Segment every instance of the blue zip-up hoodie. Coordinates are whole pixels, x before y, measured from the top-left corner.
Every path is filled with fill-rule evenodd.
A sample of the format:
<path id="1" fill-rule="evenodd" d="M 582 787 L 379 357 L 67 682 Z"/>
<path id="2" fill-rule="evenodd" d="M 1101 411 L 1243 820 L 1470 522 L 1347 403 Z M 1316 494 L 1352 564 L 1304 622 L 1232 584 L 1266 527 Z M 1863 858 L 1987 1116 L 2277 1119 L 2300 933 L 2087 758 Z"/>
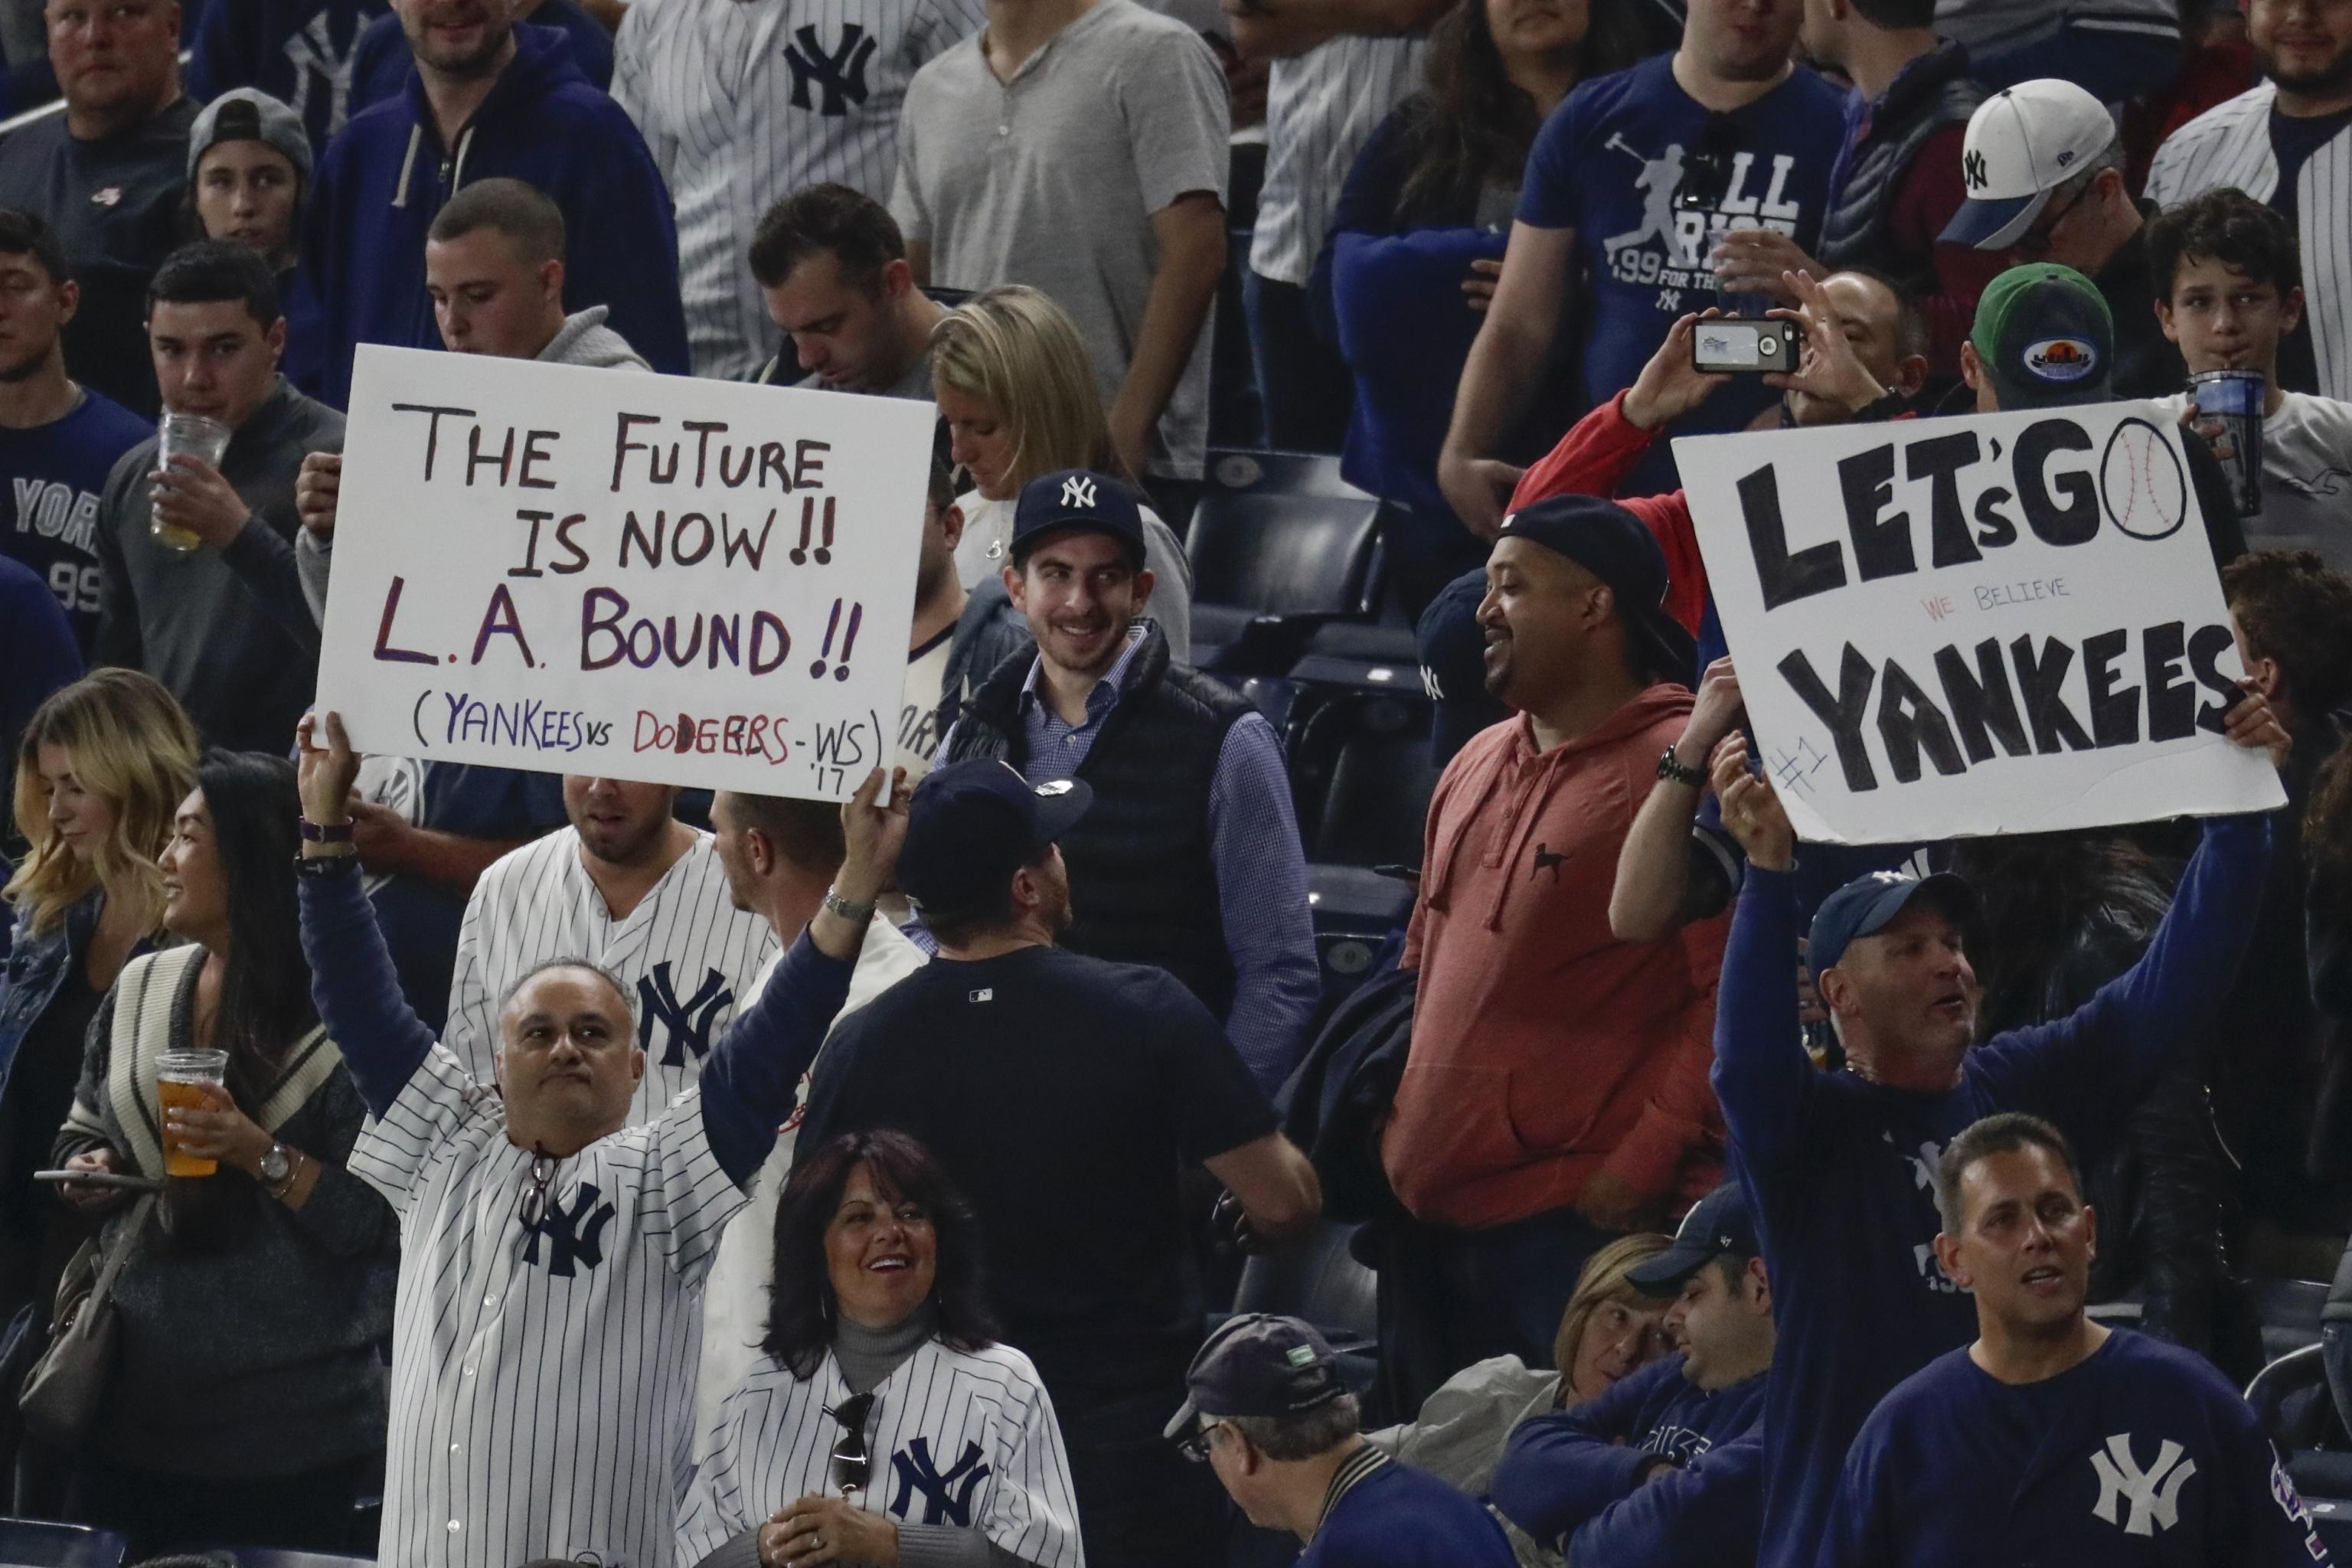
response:
<path id="1" fill-rule="evenodd" d="M 2036 1384 L 2003 1384 L 1976 1364 L 1965 1346 L 1936 1360 L 1890 1392 L 1860 1431 L 1847 1459 L 1820 1568 L 1969 1568 L 1996 1560 L 2022 1568 L 2326 1568 L 2331 1559 L 2257 1415 L 2218 1372 L 2193 1352 L 2119 1329 L 2082 1363 Z"/>
<path id="2" fill-rule="evenodd" d="M 1685 1358 L 1677 1355 L 1640 1369 L 1596 1398 L 1566 1412 L 1530 1418 L 1515 1428 L 1494 1478 L 1490 1499 L 1499 1512 L 1540 1542 L 1565 1550 L 1570 1561 L 1628 1568 L 1733 1568 L 1753 1562 L 1761 1510 L 1763 1373 L 1710 1394 L 1684 1376 Z M 1671 1460 L 1675 1470 L 1644 1486 L 1640 1478 L 1652 1460 Z"/>
<path id="3" fill-rule="evenodd" d="M 463 184 L 499 175 L 523 180 L 550 195 L 562 212 L 568 232 L 564 301 L 567 313 L 606 304 L 610 324 L 660 373 L 688 373 L 673 210 L 668 194 L 639 132 L 623 110 L 584 79 L 562 32 L 524 24 L 515 28 L 516 55 L 451 147 L 443 147 L 417 73 L 410 71 L 404 92 L 354 116 L 320 161 L 307 221 L 304 268 L 319 295 L 326 363 L 325 399 L 341 407 L 348 403 L 353 348 L 362 342 L 431 349 L 442 347 L 425 286 L 424 248 L 427 230 L 441 207 Z"/>

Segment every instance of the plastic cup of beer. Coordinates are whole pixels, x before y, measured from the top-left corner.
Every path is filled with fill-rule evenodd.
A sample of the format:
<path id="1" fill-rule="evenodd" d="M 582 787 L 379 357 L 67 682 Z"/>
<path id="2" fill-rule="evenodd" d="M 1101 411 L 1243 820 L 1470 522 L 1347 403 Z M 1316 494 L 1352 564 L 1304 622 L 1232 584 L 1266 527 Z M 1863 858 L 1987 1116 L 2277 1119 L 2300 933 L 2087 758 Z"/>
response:
<path id="1" fill-rule="evenodd" d="M 2259 370 L 2217 370 L 2190 375 L 2189 392 L 2200 422 L 2219 422 L 2228 441 L 2229 455 L 2220 458 L 2242 517 L 2257 516 L 2262 510 L 2263 446 L 2266 380 Z"/>
<path id="2" fill-rule="evenodd" d="M 188 1154 L 178 1148 L 168 1127 L 168 1113 L 174 1108 L 209 1110 L 226 1099 L 225 1084 L 227 1053 L 217 1049 L 193 1049 L 164 1052 L 159 1062 L 158 1109 L 164 1121 L 163 1140 L 166 1174 L 173 1177 L 209 1177 L 216 1173 L 217 1160 Z"/>
<path id="3" fill-rule="evenodd" d="M 196 458 L 217 470 L 224 458 L 232 435 L 229 426 L 204 416 L 182 413 L 166 413 L 158 424 L 157 468 L 169 470 L 173 458 L 184 455 Z M 193 553 L 203 542 L 193 531 L 165 522 L 159 510 L 151 510 L 151 535 L 167 549 L 182 553 Z"/>

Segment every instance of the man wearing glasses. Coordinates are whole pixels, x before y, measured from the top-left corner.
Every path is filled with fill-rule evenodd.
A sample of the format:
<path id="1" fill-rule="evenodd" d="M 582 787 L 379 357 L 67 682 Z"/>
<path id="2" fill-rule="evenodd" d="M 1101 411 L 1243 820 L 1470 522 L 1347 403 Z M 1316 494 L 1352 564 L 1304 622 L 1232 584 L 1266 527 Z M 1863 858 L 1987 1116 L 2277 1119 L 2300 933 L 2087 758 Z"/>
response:
<path id="1" fill-rule="evenodd" d="M 1968 196 L 1941 237 L 2004 257 L 2011 265 L 2051 261 L 2091 277 L 2109 307 L 2115 332 L 2114 395 L 2125 399 L 2169 395 L 2184 386 L 2188 371 L 2177 346 L 2165 337 L 2156 311 L 2158 291 L 2146 244 L 2145 224 L 2157 205 L 2134 200 L 2126 187 L 2123 152 L 2111 114 L 2091 93 L 2071 82 L 2053 79 L 2026 81 L 1998 93 L 1974 111 L 1964 142 L 1963 175 Z"/>

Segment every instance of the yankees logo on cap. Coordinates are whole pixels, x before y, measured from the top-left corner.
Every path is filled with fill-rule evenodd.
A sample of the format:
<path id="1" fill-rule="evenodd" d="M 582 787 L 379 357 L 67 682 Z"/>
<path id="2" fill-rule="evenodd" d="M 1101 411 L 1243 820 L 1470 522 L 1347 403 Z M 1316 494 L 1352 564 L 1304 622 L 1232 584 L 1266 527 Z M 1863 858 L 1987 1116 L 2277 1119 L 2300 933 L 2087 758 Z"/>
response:
<path id="1" fill-rule="evenodd" d="M 1108 534 L 1120 545 L 1134 568 L 1140 571 L 1146 563 L 1141 508 L 1132 490 L 1115 478 L 1086 469 L 1064 469 L 1042 476 L 1024 484 L 1016 503 L 1009 552 L 1015 568 L 1024 564 L 1032 548 L 1048 535 L 1083 531 Z"/>
<path id="2" fill-rule="evenodd" d="M 1097 489 L 1095 482 L 1089 478 L 1074 476 L 1064 480 L 1061 487 L 1061 503 L 1065 506 L 1092 510 L 1096 506 Z"/>

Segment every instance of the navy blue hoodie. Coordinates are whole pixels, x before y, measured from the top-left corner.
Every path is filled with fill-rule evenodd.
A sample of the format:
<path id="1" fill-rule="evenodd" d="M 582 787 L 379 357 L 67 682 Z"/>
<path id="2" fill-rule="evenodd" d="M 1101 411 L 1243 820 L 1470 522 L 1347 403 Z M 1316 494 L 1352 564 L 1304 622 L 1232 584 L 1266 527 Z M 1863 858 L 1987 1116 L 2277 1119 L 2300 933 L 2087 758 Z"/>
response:
<path id="1" fill-rule="evenodd" d="M 402 94 L 355 114 L 321 160 L 307 219 L 304 266 L 319 295 L 326 365 L 324 397 L 340 407 L 348 403 L 352 350 L 362 342 L 435 350 L 442 346 L 424 283 L 424 245 L 433 217 L 461 184 L 498 175 L 522 179 L 552 197 L 568 226 L 564 310 L 608 305 L 608 322 L 659 372 L 688 373 L 673 213 L 668 194 L 638 132 L 625 111 L 583 79 L 562 33 L 526 24 L 516 27 L 517 54 L 450 148 L 443 148 L 419 78 L 412 70 Z"/>
<path id="2" fill-rule="evenodd" d="M 1763 1373 L 1710 1394 L 1684 1377 L 1685 1358 L 1678 1355 L 1643 1367 L 1600 1395 L 1567 1412 L 1529 1418 L 1514 1429 L 1491 1486 L 1491 1501 L 1503 1515 L 1540 1542 L 1565 1551 L 1570 1562 L 1609 1564 L 1612 1568 L 1734 1568 L 1753 1560 L 1761 1510 Z M 1676 1472 L 1642 1485 L 1642 1471 L 1660 1457 L 1671 1460 Z"/>
<path id="3" fill-rule="evenodd" d="M 1892 1391 L 1862 1428 L 1846 1462 L 1821 1568 L 1970 1568 L 1997 1561 L 2008 1568 L 2326 1568 L 2330 1559 L 2277 1454 L 2251 1409 L 2212 1367 L 2192 1352 L 2120 1329 L 2079 1365 L 2034 1384 L 2005 1385 L 1975 1364 L 1966 1347 L 1941 1356 Z"/>
<path id="4" fill-rule="evenodd" d="M 1713 1082 L 1730 1131 L 1730 1166 L 1747 1188 L 1773 1286 L 1777 1342 L 1766 1397 L 1768 1445 L 1759 1563 L 1765 1568 L 1815 1568 L 1848 1447 L 1876 1403 L 1902 1379 L 1976 1336 L 1974 1309 L 1936 1266 L 1933 1173 L 1945 1142 L 1993 1111 L 2025 1110 L 2055 1122 L 2091 1166 L 2168 1059 L 2207 1023 L 2228 994 L 2261 902 L 2268 852 L 2265 817 L 2210 818 L 2164 921 L 2138 963 L 2065 1018 L 2004 1033 L 1966 1053 L 1958 1086 L 1945 1091 L 1907 1091 L 1813 1068 L 1801 1043 L 1792 956 L 1800 931 L 1794 876 L 1750 868 L 1737 907 L 1719 984 Z"/>
<path id="5" fill-rule="evenodd" d="M 314 153 L 325 147 L 356 106 L 349 99 L 359 37 L 373 19 L 388 14 L 384 0 L 226 0 L 205 6 L 195 33 L 185 87 L 192 98 L 203 102 L 237 87 L 254 87 L 286 103 L 302 117 Z"/>

